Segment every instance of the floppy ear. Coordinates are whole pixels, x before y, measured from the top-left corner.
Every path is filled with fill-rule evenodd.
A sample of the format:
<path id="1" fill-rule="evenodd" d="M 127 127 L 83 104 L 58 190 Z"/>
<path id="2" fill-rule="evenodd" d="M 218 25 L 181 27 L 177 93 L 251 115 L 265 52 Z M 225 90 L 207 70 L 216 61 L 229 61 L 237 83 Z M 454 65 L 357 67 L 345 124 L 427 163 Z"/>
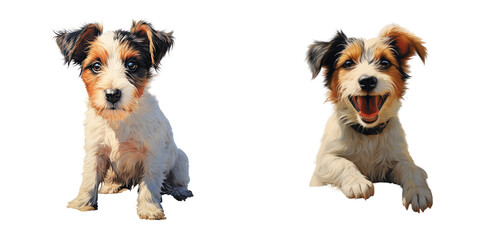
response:
<path id="1" fill-rule="evenodd" d="M 88 48 L 92 41 L 96 39 L 97 36 L 101 35 L 103 28 L 102 26 L 96 23 L 91 23 L 93 24 L 88 24 L 81 28 L 81 29 L 69 31 L 64 30 L 55 32 L 56 36 L 55 36 L 57 44 L 61 51 L 64 56 L 65 62 L 66 64 L 70 64 L 72 61 L 76 64 L 80 65 L 87 56 Z"/>
<path id="2" fill-rule="evenodd" d="M 329 87 L 333 73 L 335 70 L 335 66 L 336 62 L 340 55 L 339 53 L 343 51 L 346 47 L 348 40 L 347 36 L 341 31 L 338 31 L 335 37 L 329 42 L 324 42 L 316 41 L 310 45 L 308 50 L 306 59 L 310 67 L 312 74 L 312 79 L 316 77 L 320 72 L 323 66 L 325 71 L 325 85 Z"/>
<path id="3" fill-rule="evenodd" d="M 144 21 L 137 22 L 133 21 L 131 29 L 131 33 L 138 36 L 139 38 L 143 38 L 145 43 L 148 44 L 149 53 L 151 58 L 152 64 L 155 69 L 158 69 L 158 64 L 159 66 L 160 61 L 166 53 L 172 47 L 174 38 L 172 37 L 173 32 L 169 32 L 167 33 L 162 31 L 158 31 L 153 28 L 151 24 Z"/>
<path id="4" fill-rule="evenodd" d="M 328 49 L 328 42 L 324 42 L 316 41 L 314 43 L 310 45 L 308 50 L 307 53 L 307 58 L 306 58 L 312 73 L 312 79 L 316 78 L 320 72 L 323 65 L 322 64 L 322 60 L 324 57 Z"/>
<path id="5" fill-rule="evenodd" d="M 424 64 L 427 56 L 427 49 L 423 46 L 424 42 L 418 37 L 396 24 L 392 24 L 387 26 L 382 29 L 380 33 L 380 37 L 389 38 L 391 42 L 390 44 L 394 46 L 396 53 L 397 57 L 403 66 L 416 52 Z"/>

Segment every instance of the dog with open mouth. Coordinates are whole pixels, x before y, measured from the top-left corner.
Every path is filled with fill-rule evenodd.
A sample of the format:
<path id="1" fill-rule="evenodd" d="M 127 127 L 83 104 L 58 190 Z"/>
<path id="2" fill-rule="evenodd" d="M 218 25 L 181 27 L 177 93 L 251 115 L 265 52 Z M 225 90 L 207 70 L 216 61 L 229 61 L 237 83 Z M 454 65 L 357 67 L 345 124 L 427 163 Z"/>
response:
<path id="1" fill-rule="evenodd" d="M 374 194 L 373 182 L 388 182 L 400 185 L 403 190 L 403 205 L 408 209 L 410 204 L 415 212 L 419 212 L 431 207 L 433 202 L 432 194 L 426 182 L 427 176 L 426 172 L 415 164 L 409 153 L 404 131 L 399 120 L 398 113 L 406 87 L 406 81 L 409 77 L 408 72 L 408 62 L 416 53 L 424 63 L 427 53 L 421 39 L 398 25 L 390 25 L 381 30 L 379 37 L 370 39 L 349 38 L 340 30 L 330 42 L 316 41 L 310 45 L 306 58 L 312 72 L 312 78 L 316 77 L 323 68 L 325 79 L 325 84 L 329 91 L 328 101 L 334 103 L 335 111 L 328 121 L 317 158 L 316 165 L 310 186 L 322 186 L 328 184 L 340 188 L 348 198 L 368 198 Z"/>

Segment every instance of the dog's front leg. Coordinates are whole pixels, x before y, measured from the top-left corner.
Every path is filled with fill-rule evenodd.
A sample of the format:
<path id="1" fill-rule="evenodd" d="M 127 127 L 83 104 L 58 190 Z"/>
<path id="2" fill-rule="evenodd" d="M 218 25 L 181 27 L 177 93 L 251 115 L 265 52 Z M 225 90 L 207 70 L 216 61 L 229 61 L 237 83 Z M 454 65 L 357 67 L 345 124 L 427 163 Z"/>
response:
<path id="1" fill-rule="evenodd" d="M 396 163 L 396 164 L 392 172 L 393 182 L 400 185 L 403 189 L 402 198 L 403 205 L 408 209 L 409 205 L 411 204 L 413 210 L 417 212 L 424 211 L 427 207 L 431 207 L 433 203 L 433 199 L 431 191 L 428 186 L 427 181 L 426 183 L 427 176 L 426 172 L 421 168 L 415 165 L 412 161 L 404 160 Z"/>
<path id="2" fill-rule="evenodd" d="M 98 187 L 103 178 L 105 169 L 108 163 L 103 157 L 97 155 L 94 151 L 85 153 L 87 154 L 84 161 L 82 180 L 78 195 L 76 198 L 68 203 L 67 207 L 77 209 L 81 211 L 97 210 Z"/>
<path id="3" fill-rule="evenodd" d="M 160 156 L 154 156 L 150 155 L 146 160 L 144 170 L 143 178 L 139 185 L 138 201 L 137 208 L 137 212 L 138 216 L 142 219 L 149 219 L 154 220 L 165 219 L 165 217 L 161 203 L 162 202 L 161 189 L 164 178 L 165 165 Z"/>
<path id="4" fill-rule="evenodd" d="M 331 154 L 327 154 L 319 157 L 315 171 L 310 184 L 312 186 L 316 186 L 330 184 L 341 189 L 348 198 L 362 198 L 366 199 L 374 195 L 374 188 L 372 182 L 367 179 L 358 169 L 355 164 L 348 159 Z"/>

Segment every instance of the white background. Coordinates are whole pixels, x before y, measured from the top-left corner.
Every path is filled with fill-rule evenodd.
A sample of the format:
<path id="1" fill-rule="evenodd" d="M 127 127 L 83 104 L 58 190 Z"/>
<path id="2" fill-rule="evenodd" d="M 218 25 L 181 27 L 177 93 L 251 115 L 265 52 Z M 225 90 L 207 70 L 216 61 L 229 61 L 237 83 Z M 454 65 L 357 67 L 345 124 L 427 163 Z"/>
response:
<path id="1" fill-rule="evenodd" d="M 450 239 L 472 239 L 478 237 L 479 193 L 479 89 L 479 13 L 473 2 L 382 1 L 240 1 L 236 2 L 218 1 L 157 1 L 149 3 L 136 0 L 106 3 L 102 1 L 4 2 L 1 7 L 0 120 L 0 184 L 0 239 L 326 239 L 358 238 L 363 239 Z M 149 89 L 159 100 L 160 106 L 171 122 L 177 144 L 189 155 L 191 166 L 191 189 L 196 197 L 178 203 L 170 196 L 165 196 L 163 203 L 167 219 L 163 221 L 140 220 L 136 214 L 136 190 L 115 195 L 100 195 L 98 211 L 82 212 L 66 208 L 66 204 L 76 196 L 80 184 L 83 158 L 83 122 L 87 95 L 76 67 L 67 68 L 53 38 L 54 30 L 78 28 L 89 22 L 102 22 L 105 30 L 129 29 L 132 20 L 146 19 L 158 29 L 175 30 L 176 41 L 172 50 L 162 61 L 162 69 Z M 328 187 L 312 188 L 308 186 L 325 124 L 332 111 L 331 103 L 324 103 L 326 94 L 322 77 L 312 81 L 305 57 L 307 46 L 315 40 L 330 40 L 339 28 L 352 37 L 375 37 L 383 26 L 396 22 L 424 39 L 429 55 L 424 66 L 417 56 L 411 62 L 412 76 L 400 115 L 414 161 L 427 171 L 434 198 L 434 207 L 421 214 L 405 210 L 401 202 L 401 187 L 391 184 L 375 184 L 375 195 L 366 201 L 348 199 L 338 190 Z"/>

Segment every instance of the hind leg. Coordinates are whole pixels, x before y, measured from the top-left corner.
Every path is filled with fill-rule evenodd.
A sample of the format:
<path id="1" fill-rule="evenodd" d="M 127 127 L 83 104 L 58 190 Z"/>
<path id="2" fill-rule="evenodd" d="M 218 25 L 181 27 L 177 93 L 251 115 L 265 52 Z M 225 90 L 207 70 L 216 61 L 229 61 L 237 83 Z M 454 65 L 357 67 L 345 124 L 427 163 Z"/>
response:
<path id="1" fill-rule="evenodd" d="M 104 179 L 104 183 L 100 190 L 99 189 L 99 193 L 104 194 L 111 194 L 120 193 L 128 189 L 125 185 L 117 176 L 115 172 L 113 171 L 112 167 L 110 167 L 107 172 Z"/>
<path id="2" fill-rule="evenodd" d="M 173 167 L 168 176 L 165 180 L 162 189 L 162 194 L 168 194 L 173 196 L 176 200 L 180 201 L 185 200 L 190 197 L 193 197 L 193 193 L 188 189 L 188 184 L 190 180 L 189 175 L 189 167 L 188 158 L 184 152 L 180 149 L 178 149 L 178 152 L 174 167 Z"/>

